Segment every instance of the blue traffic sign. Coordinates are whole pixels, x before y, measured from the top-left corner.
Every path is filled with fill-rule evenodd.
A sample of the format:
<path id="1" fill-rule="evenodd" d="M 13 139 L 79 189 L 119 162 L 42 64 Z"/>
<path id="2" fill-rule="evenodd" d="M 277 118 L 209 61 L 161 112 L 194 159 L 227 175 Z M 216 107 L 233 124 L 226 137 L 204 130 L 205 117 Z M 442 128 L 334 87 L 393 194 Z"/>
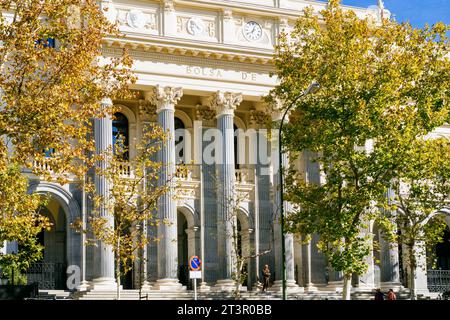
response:
<path id="1" fill-rule="evenodd" d="M 201 270 L 201 261 L 198 256 L 192 256 L 190 259 L 190 269 L 193 271 L 197 271 Z"/>

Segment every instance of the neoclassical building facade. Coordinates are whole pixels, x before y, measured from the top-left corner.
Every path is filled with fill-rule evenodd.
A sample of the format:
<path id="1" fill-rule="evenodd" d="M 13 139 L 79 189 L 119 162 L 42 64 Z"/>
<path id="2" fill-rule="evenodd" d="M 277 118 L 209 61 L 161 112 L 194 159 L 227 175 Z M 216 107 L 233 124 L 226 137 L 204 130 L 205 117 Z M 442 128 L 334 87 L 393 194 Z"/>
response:
<path id="1" fill-rule="evenodd" d="M 283 30 L 290 31 L 304 6 L 313 6 L 317 12 L 325 7 L 323 2 L 303 0 L 162 0 L 102 0 L 101 5 L 108 8 L 107 15 L 112 22 L 117 22 L 125 37 L 120 39 L 106 38 L 102 52 L 105 57 L 114 57 L 126 46 L 134 62 L 134 70 L 138 79 L 133 88 L 139 96 L 134 100 L 103 100 L 105 104 L 113 103 L 121 109 L 114 119 L 96 119 L 94 127 L 94 136 L 99 152 L 111 145 L 118 133 L 125 135 L 130 148 L 129 157 L 134 157 L 136 143 L 140 140 L 145 125 L 154 121 L 173 134 L 184 128 L 184 134 L 174 134 L 160 152 L 160 160 L 168 167 L 167 175 L 176 175 L 177 186 L 161 199 L 158 208 L 158 217 L 169 219 L 173 224 L 148 228 L 148 237 L 158 237 L 159 241 L 151 241 L 145 251 L 146 259 L 143 264 L 147 287 L 153 290 L 185 290 L 189 283 L 186 272 L 189 257 L 195 255 L 201 257 L 203 273 L 200 286 L 201 290 L 225 290 L 229 289 L 232 270 L 230 240 L 226 235 L 226 207 L 219 204 L 235 190 L 244 195 L 237 211 L 241 250 L 265 254 L 255 255 L 246 262 L 246 290 L 256 290 L 262 278 L 261 268 L 267 263 L 272 271 L 272 290 L 281 290 L 281 234 L 278 222 L 279 200 L 277 167 L 278 148 L 277 141 L 264 139 L 267 135 L 256 135 L 256 139 L 245 138 L 237 148 L 234 132 L 239 129 L 245 132 L 263 132 L 268 121 L 280 121 L 278 106 L 267 106 L 262 99 L 277 83 L 276 78 L 269 76 L 273 69 L 271 61 L 278 34 Z M 44 262 L 65 266 L 80 266 L 82 285 L 94 289 L 115 288 L 113 253 L 102 247 L 84 247 L 82 235 L 69 226 L 78 218 L 86 219 L 90 209 L 87 200 L 75 181 L 63 186 L 43 181 L 30 174 L 30 191 L 51 195 L 51 200 L 44 210 L 54 224 L 54 228 L 41 236 L 45 247 Z M 316 248 L 317 236 L 308 244 L 301 244 L 293 235 L 286 235 L 286 249 L 287 287 L 292 292 L 323 290 L 340 290 L 343 275 L 328 268 L 325 258 Z M 399 248 L 376 235 L 381 247 L 369 259 L 369 272 L 353 281 L 354 288 L 401 287 Z M 214 128 L 220 135 L 223 146 L 218 163 L 211 163 L 201 156 L 213 138 L 207 131 Z M 305 172 L 305 180 L 320 183 L 319 169 L 306 153 L 294 163 Z M 139 288 L 139 267 L 137 263 L 128 278 L 123 281 L 124 288 Z M 378 7 L 368 9 L 348 7 L 362 18 L 368 15 L 380 20 Z M 426 273 L 418 274 L 418 289 L 425 292 L 427 288 Z M 108 187 L 105 181 L 96 176 L 97 190 L 102 194 Z M 180 162 L 187 165 L 187 174 L 177 175 L 177 166 Z M 65 281 L 47 285 L 66 290 Z M 441 133 L 448 135 L 450 128 L 442 128 Z M 261 157 L 261 150 L 266 151 L 267 157 Z M 286 156 L 283 160 L 285 166 L 289 161 Z"/>

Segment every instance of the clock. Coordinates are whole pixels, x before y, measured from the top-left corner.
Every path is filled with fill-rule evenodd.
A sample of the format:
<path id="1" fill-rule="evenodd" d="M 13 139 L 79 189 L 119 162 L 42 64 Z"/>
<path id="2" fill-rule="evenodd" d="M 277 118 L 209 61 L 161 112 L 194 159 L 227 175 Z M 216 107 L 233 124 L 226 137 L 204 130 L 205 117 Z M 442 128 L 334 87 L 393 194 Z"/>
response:
<path id="1" fill-rule="evenodd" d="M 261 38 L 262 36 L 262 28 L 257 22 L 253 21 L 250 21 L 245 24 L 243 29 L 243 33 L 246 39 L 250 41 L 255 41 Z"/>

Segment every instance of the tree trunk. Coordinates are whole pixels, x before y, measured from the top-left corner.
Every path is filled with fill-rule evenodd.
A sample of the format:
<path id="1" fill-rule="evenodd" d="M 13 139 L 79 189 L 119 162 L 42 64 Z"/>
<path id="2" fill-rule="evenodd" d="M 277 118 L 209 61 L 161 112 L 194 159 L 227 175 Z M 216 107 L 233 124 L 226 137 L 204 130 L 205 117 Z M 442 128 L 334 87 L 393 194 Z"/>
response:
<path id="1" fill-rule="evenodd" d="M 117 242 L 117 246 L 116 263 L 116 273 L 117 291 L 117 300 L 120 300 L 120 254 L 119 256 L 120 248 L 120 237 Z"/>
<path id="2" fill-rule="evenodd" d="M 344 274 L 343 283 L 342 299 L 345 300 L 351 300 L 351 284 L 352 274 Z"/>
<path id="3" fill-rule="evenodd" d="M 416 274 L 416 258 L 414 252 L 414 244 L 409 250 L 409 265 L 410 273 L 409 277 L 410 295 L 410 299 L 413 300 L 417 300 L 416 285 L 416 280 L 415 282 Z"/>

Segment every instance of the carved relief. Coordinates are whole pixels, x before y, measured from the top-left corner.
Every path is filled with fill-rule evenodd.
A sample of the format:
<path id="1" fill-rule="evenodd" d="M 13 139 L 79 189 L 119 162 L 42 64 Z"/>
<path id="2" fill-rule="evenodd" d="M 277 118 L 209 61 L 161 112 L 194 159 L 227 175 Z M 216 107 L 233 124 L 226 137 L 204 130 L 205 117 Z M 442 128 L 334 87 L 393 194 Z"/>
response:
<path id="1" fill-rule="evenodd" d="M 252 110 L 250 114 L 250 123 L 253 127 L 257 128 L 266 126 L 269 122 L 270 121 L 270 117 L 268 114 L 261 111 Z"/>
<path id="2" fill-rule="evenodd" d="M 210 19 L 198 17 L 194 17 L 179 15 L 177 18 L 177 33 L 183 33 L 195 36 L 212 37 L 212 38 L 216 37 L 216 23 L 213 17 Z"/>
<path id="3" fill-rule="evenodd" d="M 140 10 L 135 9 L 129 10 L 120 9 L 118 11 L 117 20 L 121 26 L 126 26 L 135 29 L 139 29 L 139 31 L 148 30 L 157 30 L 156 14 L 151 12 L 144 12 Z"/>
<path id="4" fill-rule="evenodd" d="M 215 116 L 215 112 L 207 107 L 203 107 L 199 105 L 198 104 L 196 111 L 196 120 L 203 121 L 210 121 L 214 120 Z"/>

